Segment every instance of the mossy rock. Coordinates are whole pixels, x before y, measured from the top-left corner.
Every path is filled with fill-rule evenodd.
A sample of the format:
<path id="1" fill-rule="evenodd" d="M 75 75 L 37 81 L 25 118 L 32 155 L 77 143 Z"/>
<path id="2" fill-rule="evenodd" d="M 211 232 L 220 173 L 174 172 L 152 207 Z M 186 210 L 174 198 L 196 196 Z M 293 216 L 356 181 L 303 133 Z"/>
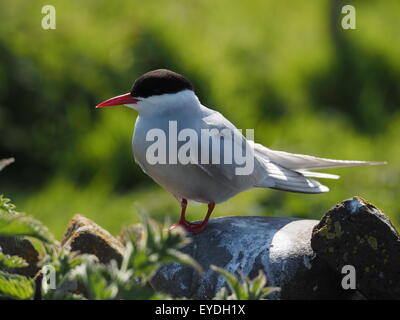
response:
<path id="1" fill-rule="evenodd" d="M 354 197 L 340 203 L 326 213 L 319 223 L 314 228 L 311 243 L 312 248 L 318 256 L 327 262 L 332 269 L 340 274 L 344 265 L 353 265 L 356 272 L 356 288 L 368 299 L 400 299 L 400 240 L 399 235 L 390 221 L 379 208 L 359 197 Z"/>
<path id="2" fill-rule="evenodd" d="M 122 261 L 124 247 L 120 241 L 115 238 L 107 231 L 92 221 L 78 214 L 73 217 L 70 221 L 61 243 L 64 247 L 71 251 L 78 251 L 82 254 L 92 254 L 96 256 L 101 263 L 108 263 L 112 260 L 116 260 L 120 264 Z"/>

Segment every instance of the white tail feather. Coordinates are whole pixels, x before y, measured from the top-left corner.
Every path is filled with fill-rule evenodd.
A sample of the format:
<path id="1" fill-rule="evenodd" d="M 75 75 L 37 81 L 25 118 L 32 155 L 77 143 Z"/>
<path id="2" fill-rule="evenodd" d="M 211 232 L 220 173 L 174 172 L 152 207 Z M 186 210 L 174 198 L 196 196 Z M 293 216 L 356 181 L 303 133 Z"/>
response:
<path id="1" fill-rule="evenodd" d="M 259 144 L 254 144 L 254 148 L 257 159 L 262 163 L 268 173 L 267 177 L 255 186 L 258 187 L 267 187 L 287 191 L 307 193 L 321 193 L 328 192 L 329 188 L 312 179 L 306 178 L 308 177 L 334 179 L 339 179 L 338 175 L 309 171 L 309 170 L 369 165 L 377 165 L 386 164 L 386 162 L 354 161 L 328 159 L 299 154 L 295 154 L 279 151 L 269 149 Z"/>
<path id="2" fill-rule="evenodd" d="M 340 178 L 340 176 L 338 175 L 323 173 L 319 172 L 315 172 L 304 170 L 294 170 L 297 172 L 305 176 L 306 177 L 322 178 L 329 179 L 335 179 L 335 180 Z"/>
<path id="3" fill-rule="evenodd" d="M 256 187 L 265 187 L 288 191 L 294 192 L 307 193 L 321 193 L 328 192 L 329 188 L 321 184 L 317 181 L 312 179 L 307 178 L 302 174 L 295 171 L 290 170 L 273 163 L 266 160 L 260 159 L 263 166 L 268 173 L 267 177 L 256 185 Z"/>
<path id="4" fill-rule="evenodd" d="M 312 156 L 300 154 L 296 154 L 280 151 L 272 150 L 265 147 L 260 144 L 255 143 L 254 146 L 255 152 L 262 157 L 267 159 L 272 162 L 277 163 L 282 166 L 288 169 L 297 170 L 311 170 L 333 168 L 348 167 L 355 166 L 378 165 L 386 164 L 386 162 L 364 161 L 340 160 L 330 159 L 324 158 L 320 158 Z"/>

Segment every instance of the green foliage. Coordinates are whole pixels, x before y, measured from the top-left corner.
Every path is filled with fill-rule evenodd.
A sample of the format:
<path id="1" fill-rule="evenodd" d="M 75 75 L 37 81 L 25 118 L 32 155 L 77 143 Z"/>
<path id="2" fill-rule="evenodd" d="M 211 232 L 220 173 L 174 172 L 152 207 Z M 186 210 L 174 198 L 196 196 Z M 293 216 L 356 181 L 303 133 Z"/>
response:
<path id="1" fill-rule="evenodd" d="M 143 231 L 140 236 L 128 233 L 126 241 L 126 247 L 121 265 L 114 261 L 106 265 L 99 263 L 96 257 L 89 255 L 81 255 L 76 252 L 69 252 L 55 242 L 52 235 L 42 223 L 16 211 L 10 200 L 0 196 L 0 236 L 8 236 L 19 237 L 28 236 L 42 241 L 45 254 L 38 265 L 42 267 L 42 285 L 40 289 L 42 299 L 153 299 L 166 298 L 168 297 L 156 292 L 149 286 L 149 281 L 157 270 L 163 263 L 178 262 L 187 264 L 201 272 L 201 267 L 190 257 L 177 250 L 188 244 L 188 239 L 180 228 L 170 230 L 165 226 L 161 226 L 143 216 Z M 20 257 L 3 254 L 0 249 L 0 296 L 18 299 L 28 299 L 32 298 L 35 288 L 33 280 L 21 275 L 17 275 L 6 272 L 9 268 L 26 267 L 27 263 Z M 47 281 L 50 280 L 57 287 L 53 288 Z"/>
<path id="2" fill-rule="evenodd" d="M 42 299 L 69 299 L 73 298 L 104 299 L 152 299 L 169 298 L 155 291 L 149 286 L 149 281 L 161 264 L 169 262 L 178 262 L 187 264 L 198 270 L 202 268 L 190 257 L 176 250 L 189 242 L 184 233 L 180 229 L 169 230 L 143 217 L 143 223 L 144 229 L 142 234 L 139 238 L 132 235 L 128 236 L 123 260 L 120 266 L 114 260 L 106 265 L 99 263 L 94 256 L 71 253 L 53 247 L 49 249 L 46 258 L 42 261 L 41 265 L 53 266 L 56 276 L 57 290 L 47 288 L 42 291 Z"/>
<path id="3" fill-rule="evenodd" d="M 80 255 L 76 252 L 67 252 L 64 248 L 60 248 L 56 246 L 46 246 L 47 253 L 40 263 L 43 272 L 45 266 L 51 266 L 55 276 L 54 281 L 56 285 L 55 289 L 48 286 L 42 286 L 41 295 L 42 293 L 42 299 L 47 300 L 74 299 L 81 299 L 78 294 L 74 294 L 72 291 L 77 290 L 76 282 L 72 276 L 72 272 L 88 258 L 86 255 Z M 45 276 L 48 275 L 46 271 Z"/>
<path id="4" fill-rule="evenodd" d="M 54 242 L 54 238 L 47 228 L 39 221 L 33 218 L 22 213 L 14 212 L 15 207 L 9 200 L 0 195 L 0 236 L 11 236 L 9 235 L 18 236 L 29 236 L 50 243 Z"/>
<path id="5" fill-rule="evenodd" d="M 250 280 L 248 277 L 241 275 L 241 279 L 239 279 L 234 275 L 221 267 L 211 266 L 212 269 L 218 272 L 223 275 L 226 280 L 231 292 L 229 295 L 227 288 L 223 287 L 217 294 L 215 299 L 224 300 L 260 300 L 264 299 L 267 295 L 278 289 L 271 287 L 266 287 L 267 281 L 265 274 L 260 270 L 258 275 L 254 278 Z"/>
<path id="6" fill-rule="evenodd" d="M 192 266 L 198 273 L 202 271 L 201 266 L 197 263 L 189 256 L 177 250 L 188 244 L 189 240 L 185 235 L 184 231 L 180 228 L 176 228 L 169 230 L 167 226 L 162 226 L 148 219 L 143 216 L 142 218 L 144 229 L 143 236 L 137 241 L 132 237 L 127 245 L 127 250 L 123 265 L 124 268 L 131 268 L 138 279 L 143 282 L 149 281 L 161 264 L 175 261 Z"/>
<path id="7" fill-rule="evenodd" d="M 201 267 L 190 257 L 177 250 L 188 243 L 188 239 L 180 228 L 170 230 L 165 226 L 161 226 L 143 216 L 143 231 L 140 238 L 131 234 L 127 235 L 125 252 L 120 267 L 114 260 L 106 265 L 99 263 L 96 257 L 89 255 L 81 255 L 76 252 L 69 252 L 55 243 L 50 233 L 41 223 L 14 211 L 15 207 L 6 199 L 1 196 L 0 229 L 0 235 L 17 236 L 29 236 L 37 238 L 44 242 L 45 256 L 41 259 L 40 264 L 45 282 L 41 289 L 42 299 L 152 299 L 168 298 L 150 288 L 149 281 L 157 270 L 163 263 L 178 262 L 187 264 L 201 272 Z M 0 295 L 12 298 L 27 299 L 32 297 L 34 289 L 33 281 L 23 276 L 15 275 L 0 271 Z M 22 267 L 27 265 L 23 259 L 17 256 L 9 256 L 0 252 L 0 270 L 15 267 Z M 53 288 L 45 281 L 50 278 L 50 271 L 54 276 L 54 282 L 57 288 Z"/>
<path id="8" fill-rule="evenodd" d="M 16 299 L 29 299 L 33 297 L 34 291 L 35 286 L 33 280 L 21 275 L 11 274 L 0 270 L 0 297 L 4 297 Z"/>
<path id="9" fill-rule="evenodd" d="M 12 256 L 5 254 L 0 251 L 0 271 L 1 269 L 10 268 L 19 268 L 28 266 L 27 262 L 25 260 L 18 256 Z"/>
<path id="10" fill-rule="evenodd" d="M 20 257 L 8 255 L 3 253 L 0 246 L 0 296 L 15 299 L 29 299 L 33 297 L 35 286 L 33 280 L 21 275 L 12 274 L 7 272 L 10 268 L 20 268 L 25 267 L 28 265 L 26 261 Z M 44 231 L 44 226 L 38 221 L 28 217 L 21 218 L 21 214 L 17 213 L 15 210 L 16 207 L 6 198 L 2 195 L 0 195 L 0 236 L 9 235 L 18 237 L 28 235 L 35 237 L 44 241 L 48 241 L 49 233 Z"/>
<path id="11" fill-rule="evenodd" d="M 72 278 L 79 282 L 82 282 L 85 288 L 87 297 L 91 299 L 143 299 L 143 300 L 168 298 L 168 296 L 155 292 L 149 285 L 149 281 L 157 270 L 163 263 L 174 262 L 184 263 L 191 266 L 200 272 L 201 268 L 191 257 L 176 250 L 189 243 L 184 232 L 179 229 L 168 230 L 169 229 L 149 220 L 144 216 L 142 217 L 144 229 L 141 237 L 128 237 L 123 260 L 120 266 L 114 261 L 107 265 L 98 264 L 93 258 L 84 259 L 86 260 L 74 270 Z"/>
<path id="12" fill-rule="evenodd" d="M 15 214 L 14 208 L 15 210 L 16 206 L 11 203 L 10 199 L 6 198 L 1 194 L 0 195 L 0 214 L 8 214 L 10 215 Z"/>
<path id="13" fill-rule="evenodd" d="M 81 283 L 85 289 L 85 296 L 89 299 L 130 299 L 138 299 L 143 300 L 164 298 L 167 297 L 156 292 L 146 283 L 139 282 L 137 278 L 134 277 L 134 273 L 132 269 L 120 268 L 114 260 L 108 265 L 98 264 L 95 259 L 88 258 L 74 270 L 72 277 L 74 280 Z"/>

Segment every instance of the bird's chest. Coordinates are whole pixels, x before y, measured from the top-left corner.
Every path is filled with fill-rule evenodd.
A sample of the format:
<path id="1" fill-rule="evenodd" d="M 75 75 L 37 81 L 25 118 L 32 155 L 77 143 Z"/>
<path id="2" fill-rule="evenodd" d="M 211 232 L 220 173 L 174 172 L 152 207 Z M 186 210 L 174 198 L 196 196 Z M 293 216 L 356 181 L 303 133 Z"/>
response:
<path id="1" fill-rule="evenodd" d="M 180 135 L 183 130 L 191 130 L 195 132 L 189 120 L 170 116 L 159 117 L 148 119 L 143 119 L 139 117 L 136 122 L 132 143 L 133 152 L 136 160 L 145 165 L 146 163 L 150 165 L 159 164 L 173 164 L 177 163 L 178 151 L 182 145 L 186 142 L 179 139 Z"/>
<path id="2" fill-rule="evenodd" d="M 182 146 L 187 140 L 183 141 L 178 138 L 182 130 L 195 130 L 188 128 L 188 122 L 175 117 L 164 117 L 162 120 L 158 119 L 144 119 L 138 118 L 135 127 L 132 144 L 133 153 L 136 161 L 146 173 L 156 180 L 166 180 L 170 179 L 179 180 L 181 176 L 181 171 L 191 170 L 192 165 L 184 166 L 180 163 L 179 152 Z"/>
<path id="3" fill-rule="evenodd" d="M 198 165 L 189 163 L 183 164 L 182 160 L 179 156 L 179 150 L 185 142 L 179 141 L 178 137 L 181 130 L 188 129 L 188 126 L 181 126 L 177 120 L 174 124 L 175 119 L 171 119 L 166 122 L 154 122 L 150 124 L 139 119 L 136 124 L 133 139 L 133 152 L 136 161 L 147 175 L 148 175 L 160 185 L 177 196 L 202 202 L 208 202 L 213 200 L 211 196 L 207 194 L 208 190 L 205 186 L 213 184 L 211 179 Z"/>

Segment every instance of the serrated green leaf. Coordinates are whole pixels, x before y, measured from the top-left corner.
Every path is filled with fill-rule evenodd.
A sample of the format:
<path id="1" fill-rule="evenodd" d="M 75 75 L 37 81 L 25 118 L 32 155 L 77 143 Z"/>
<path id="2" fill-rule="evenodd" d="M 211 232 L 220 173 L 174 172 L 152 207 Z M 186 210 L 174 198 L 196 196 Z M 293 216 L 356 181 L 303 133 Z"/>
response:
<path id="1" fill-rule="evenodd" d="M 34 281 L 31 279 L 20 275 L 12 274 L 6 272 L 0 271 L 0 296 L 5 297 L 24 300 L 32 298 L 34 294 L 34 287 L 35 289 Z"/>
<path id="2" fill-rule="evenodd" d="M 11 203 L 10 199 L 6 198 L 2 195 L 0 195 L 0 213 L 8 214 L 12 215 L 16 213 L 14 210 L 17 207 Z"/>
<path id="3" fill-rule="evenodd" d="M 18 256 L 13 256 L 7 255 L 1 252 L 0 253 L 0 269 L 9 268 L 17 268 L 24 267 L 28 266 L 28 263 L 22 258 Z"/>
<path id="4" fill-rule="evenodd" d="M 6 214 L 0 211 L 0 235 L 15 236 L 30 236 L 38 239 L 45 242 L 49 243 L 53 243 L 54 239 L 52 235 L 47 228 L 39 221 L 35 219 L 24 214 L 18 213 L 12 215 Z"/>
<path id="5" fill-rule="evenodd" d="M 73 271 L 72 278 L 82 282 L 86 289 L 87 294 L 89 299 L 100 300 L 106 300 L 115 298 L 118 292 L 117 282 L 111 281 L 111 274 L 105 265 L 95 262 L 94 259 L 87 259 Z"/>
<path id="6" fill-rule="evenodd" d="M 123 264 L 124 268 L 128 265 L 132 270 L 135 276 L 143 283 L 148 282 L 162 264 L 172 262 L 177 262 L 186 264 L 193 267 L 197 271 L 201 272 L 201 266 L 189 256 L 177 250 L 190 242 L 186 236 L 186 233 L 179 229 L 174 230 L 164 227 L 142 215 L 144 233 L 140 240 L 136 238 L 129 238 L 127 246 L 132 248 L 132 250 L 127 250 L 125 256 Z"/>

